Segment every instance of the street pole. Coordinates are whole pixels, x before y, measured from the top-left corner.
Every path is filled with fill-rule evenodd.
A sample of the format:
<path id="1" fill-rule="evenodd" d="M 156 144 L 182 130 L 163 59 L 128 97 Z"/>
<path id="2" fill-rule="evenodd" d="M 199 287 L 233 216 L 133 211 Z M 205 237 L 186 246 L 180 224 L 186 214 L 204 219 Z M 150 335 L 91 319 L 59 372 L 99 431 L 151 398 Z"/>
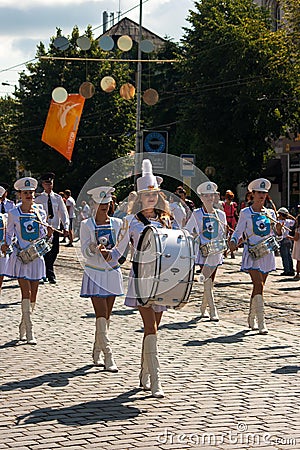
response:
<path id="1" fill-rule="evenodd" d="M 142 140 L 141 131 L 141 83 L 142 67 L 141 56 L 142 26 L 142 6 L 143 0 L 140 0 L 139 24 L 138 50 L 137 77 L 136 81 L 137 89 L 137 95 L 136 118 L 136 143 L 135 147 L 136 155 L 141 153 L 141 142 Z"/>

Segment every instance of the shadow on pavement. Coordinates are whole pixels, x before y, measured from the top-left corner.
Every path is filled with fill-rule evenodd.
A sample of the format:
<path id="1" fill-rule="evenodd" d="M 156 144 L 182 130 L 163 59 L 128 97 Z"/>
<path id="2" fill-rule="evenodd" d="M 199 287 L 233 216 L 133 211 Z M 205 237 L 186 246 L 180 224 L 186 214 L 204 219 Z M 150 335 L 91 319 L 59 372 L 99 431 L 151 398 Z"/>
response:
<path id="1" fill-rule="evenodd" d="M 200 320 L 204 321 L 200 318 L 202 317 L 200 316 L 194 318 L 189 321 L 185 322 L 180 322 L 165 324 L 159 326 L 160 331 L 161 330 L 164 329 L 173 330 L 177 330 L 186 329 L 195 328 Z"/>
<path id="2" fill-rule="evenodd" d="M 97 400 L 61 408 L 54 408 L 48 407 L 35 410 L 27 414 L 17 417 L 16 421 L 16 425 L 22 425 L 40 423 L 57 420 L 60 424 L 68 426 L 82 426 L 94 424 L 101 422 L 106 422 L 131 419 L 137 417 L 142 411 L 136 407 L 128 406 L 123 403 L 134 401 L 130 397 L 140 391 L 137 389 L 133 389 L 125 393 L 124 393 L 117 397 L 105 400 Z"/>
<path id="3" fill-rule="evenodd" d="M 14 340 L 10 341 L 2 345 L 0 345 L 0 350 L 2 349 L 14 347 L 20 345 L 21 345 L 19 340 Z M 27 345 L 27 342 L 26 343 Z"/>
<path id="4" fill-rule="evenodd" d="M 300 366 L 284 366 L 282 367 L 277 369 L 273 371 L 272 372 L 272 373 L 277 374 L 296 374 L 299 370 L 300 372 Z"/>
<path id="5" fill-rule="evenodd" d="M 45 374 L 37 377 L 25 380 L 18 381 L 14 381 L 10 382 L 0 385 L 0 391 L 11 391 L 16 389 L 20 389 L 25 390 L 35 388 L 44 384 L 47 384 L 51 387 L 60 387 L 67 386 L 71 378 L 83 376 L 88 375 L 87 371 L 92 368 L 94 368 L 94 365 L 87 365 L 74 371 L 51 373 Z"/>
<path id="6" fill-rule="evenodd" d="M 243 281 L 242 282 L 238 281 L 233 281 L 231 282 L 215 282 L 214 286 L 217 287 L 235 286 L 236 285 L 240 286 L 243 285 L 249 285 L 253 283 L 250 280 L 249 282 Z"/>
<path id="7" fill-rule="evenodd" d="M 279 346 L 271 346 L 261 347 L 257 349 L 260 350 L 266 351 L 270 350 L 276 350 L 290 348 L 293 346 L 289 345 L 285 345 L 281 346 L 277 345 Z"/>
<path id="8" fill-rule="evenodd" d="M 224 336 L 218 336 L 220 337 L 206 339 L 202 341 L 197 340 L 185 342 L 184 346 L 203 346 L 207 344 L 214 343 L 228 344 L 232 344 L 240 342 L 243 342 L 243 338 L 248 335 L 248 334 L 250 330 L 246 330 L 239 332 L 232 335 Z"/>

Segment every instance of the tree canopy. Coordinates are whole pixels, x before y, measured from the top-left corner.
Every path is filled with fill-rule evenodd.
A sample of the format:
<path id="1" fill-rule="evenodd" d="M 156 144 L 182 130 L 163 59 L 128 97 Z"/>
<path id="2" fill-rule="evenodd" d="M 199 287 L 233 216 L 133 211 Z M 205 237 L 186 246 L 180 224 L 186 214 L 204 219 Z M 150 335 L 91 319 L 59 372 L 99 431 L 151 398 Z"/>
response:
<path id="1" fill-rule="evenodd" d="M 247 181 L 260 173 L 266 152 L 270 147 L 270 142 L 279 137 L 283 133 L 285 128 L 293 125 L 297 108 L 296 95 L 298 75 L 294 69 L 284 33 L 271 31 L 269 12 L 257 6 L 250 0 L 203 0 L 195 3 L 195 11 L 191 11 L 188 20 L 192 28 L 186 29 L 182 44 L 182 60 L 180 66 L 183 95 L 180 104 L 180 114 L 181 124 L 178 128 L 177 139 L 191 153 L 196 153 L 200 167 L 214 166 L 216 170 L 216 180 L 222 188 L 227 188 L 243 181 Z"/>

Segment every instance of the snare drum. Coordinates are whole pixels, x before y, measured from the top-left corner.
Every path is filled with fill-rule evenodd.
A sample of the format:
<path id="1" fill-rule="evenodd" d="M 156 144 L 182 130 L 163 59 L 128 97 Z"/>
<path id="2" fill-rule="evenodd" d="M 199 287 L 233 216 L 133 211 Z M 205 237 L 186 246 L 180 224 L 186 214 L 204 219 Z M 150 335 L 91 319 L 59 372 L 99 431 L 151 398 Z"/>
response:
<path id="1" fill-rule="evenodd" d="M 150 303 L 171 307 L 177 309 L 182 308 L 188 301 L 192 286 L 194 274 L 194 262 L 195 258 L 193 246 L 193 239 L 186 230 L 178 230 L 158 228 L 149 224 L 144 230 L 139 240 L 133 263 L 135 287 L 139 302 L 143 305 Z"/>
<path id="2" fill-rule="evenodd" d="M 269 238 L 265 239 L 254 245 L 249 245 L 248 243 L 248 247 L 249 253 L 254 260 L 260 259 L 271 252 L 275 252 L 279 248 L 279 244 L 274 236 L 270 236 Z"/>
<path id="3" fill-rule="evenodd" d="M 19 250 L 17 255 L 18 257 L 22 262 L 22 263 L 27 264 L 35 260 L 35 259 L 44 255 L 51 250 L 51 244 L 45 239 L 43 238 L 33 242 L 25 248 L 21 250 Z"/>
<path id="4" fill-rule="evenodd" d="M 222 253 L 227 250 L 227 243 L 225 239 L 220 239 L 216 240 L 212 240 L 209 242 L 200 246 L 200 251 L 203 257 L 207 257 L 210 255 L 214 255 L 220 253 Z"/>

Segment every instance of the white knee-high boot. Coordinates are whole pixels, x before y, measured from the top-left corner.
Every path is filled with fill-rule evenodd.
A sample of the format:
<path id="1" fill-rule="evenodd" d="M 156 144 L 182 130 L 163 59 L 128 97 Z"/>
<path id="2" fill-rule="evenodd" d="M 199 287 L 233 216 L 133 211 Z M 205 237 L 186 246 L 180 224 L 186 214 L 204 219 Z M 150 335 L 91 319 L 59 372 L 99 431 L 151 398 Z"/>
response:
<path id="1" fill-rule="evenodd" d="M 97 335 L 99 338 L 100 347 L 103 352 L 104 356 L 104 364 L 105 370 L 112 372 L 118 372 L 118 369 L 114 361 L 111 348 L 110 346 L 110 342 L 108 336 L 108 319 L 107 321 L 104 317 L 100 317 L 96 319 L 96 331 Z"/>
<path id="2" fill-rule="evenodd" d="M 208 305 L 207 295 L 206 294 L 205 289 L 204 289 L 202 301 L 200 308 L 201 318 L 209 318 L 209 315 L 206 310 Z"/>
<path id="3" fill-rule="evenodd" d="M 253 330 L 258 330 L 258 326 L 256 318 L 257 312 L 256 298 L 255 297 L 251 297 L 250 301 L 248 318 L 248 322 L 249 328 L 251 328 Z"/>
<path id="4" fill-rule="evenodd" d="M 268 330 L 265 323 L 264 306 L 263 296 L 260 294 L 258 294 L 254 296 L 254 299 L 256 302 L 257 319 L 258 323 L 259 334 L 268 334 Z"/>
<path id="5" fill-rule="evenodd" d="M 98 325 L 97 327 L 97 319 L 96 317 L 95 328 L 95 338 L 93 346 L 93 354 L 92 352 L 93 361 L 95 365 L 100 367 L 104 367 L 104 361 L 103 354 L 101 349 L 100 338 L 99 333 L 100 335 L 100 329 Z M 108 320 L 107 328 L 109 328 L 109 322 Z"/>
<path id="6" fill-rule="evenodd" d="M 19 328 L 19 340 L 24 341 L 26 341 L 27 340 L 26 335 L 26 330 L 25 321 L 22 313 L 21 323 L 20 321 Z M 35 308 L 36 302 L 30 302 L 31 313 L 33 313 L 33 312 Z"/>
<path id="7" fill-rule="evenodd" d="M 213 282 L 211 278 L 208 278 L 208 279 L 204 281 L 204 296 L 207 300 L 209 307 L 209 312 L 210 320 L 213 321 L 219 321 L 219 319 L 216 307 L 214 302 L 213 287 Z"/>
<path id="8" fill-rule="evenodd" d="M 145 337 L 144 342 L 144 353 L 146 361 L 150 375 L 151 391 L 153 396 L 157 398 L 164 398 L 164 393 L 161 386 L 160 379 L 160 375 L 159 362 L 157 352 L 157 334 L 150 334 Z"/>
<path id="9" fill-rule="evenodd" d="M 151 390 L 150 377 L 149 371 L 145 354 L 144 343 L 145 338 L 143 338 L 142 348 L 141 357 L 141 368 L 139 377 L 140 379 L 140 387 L 143 387 L 144 390 L 147 391 Z"/>
<path id="10" fill-rule="evenodd" d="M 25 332 L 28 345 L 29 344 L 36 344 L 36 340 L 34 336 L 33 329 L 33 327 L 31 319 L 32 310 L 31 309 L 31 304 L 30 299 L 22 299 L 21 304 L 22 315 L 22 319 L 19 327 L 20 329 L 20 333 L 21 335 L 22 326 L 22 322 L 24 322 L 25 326 Z"/>

